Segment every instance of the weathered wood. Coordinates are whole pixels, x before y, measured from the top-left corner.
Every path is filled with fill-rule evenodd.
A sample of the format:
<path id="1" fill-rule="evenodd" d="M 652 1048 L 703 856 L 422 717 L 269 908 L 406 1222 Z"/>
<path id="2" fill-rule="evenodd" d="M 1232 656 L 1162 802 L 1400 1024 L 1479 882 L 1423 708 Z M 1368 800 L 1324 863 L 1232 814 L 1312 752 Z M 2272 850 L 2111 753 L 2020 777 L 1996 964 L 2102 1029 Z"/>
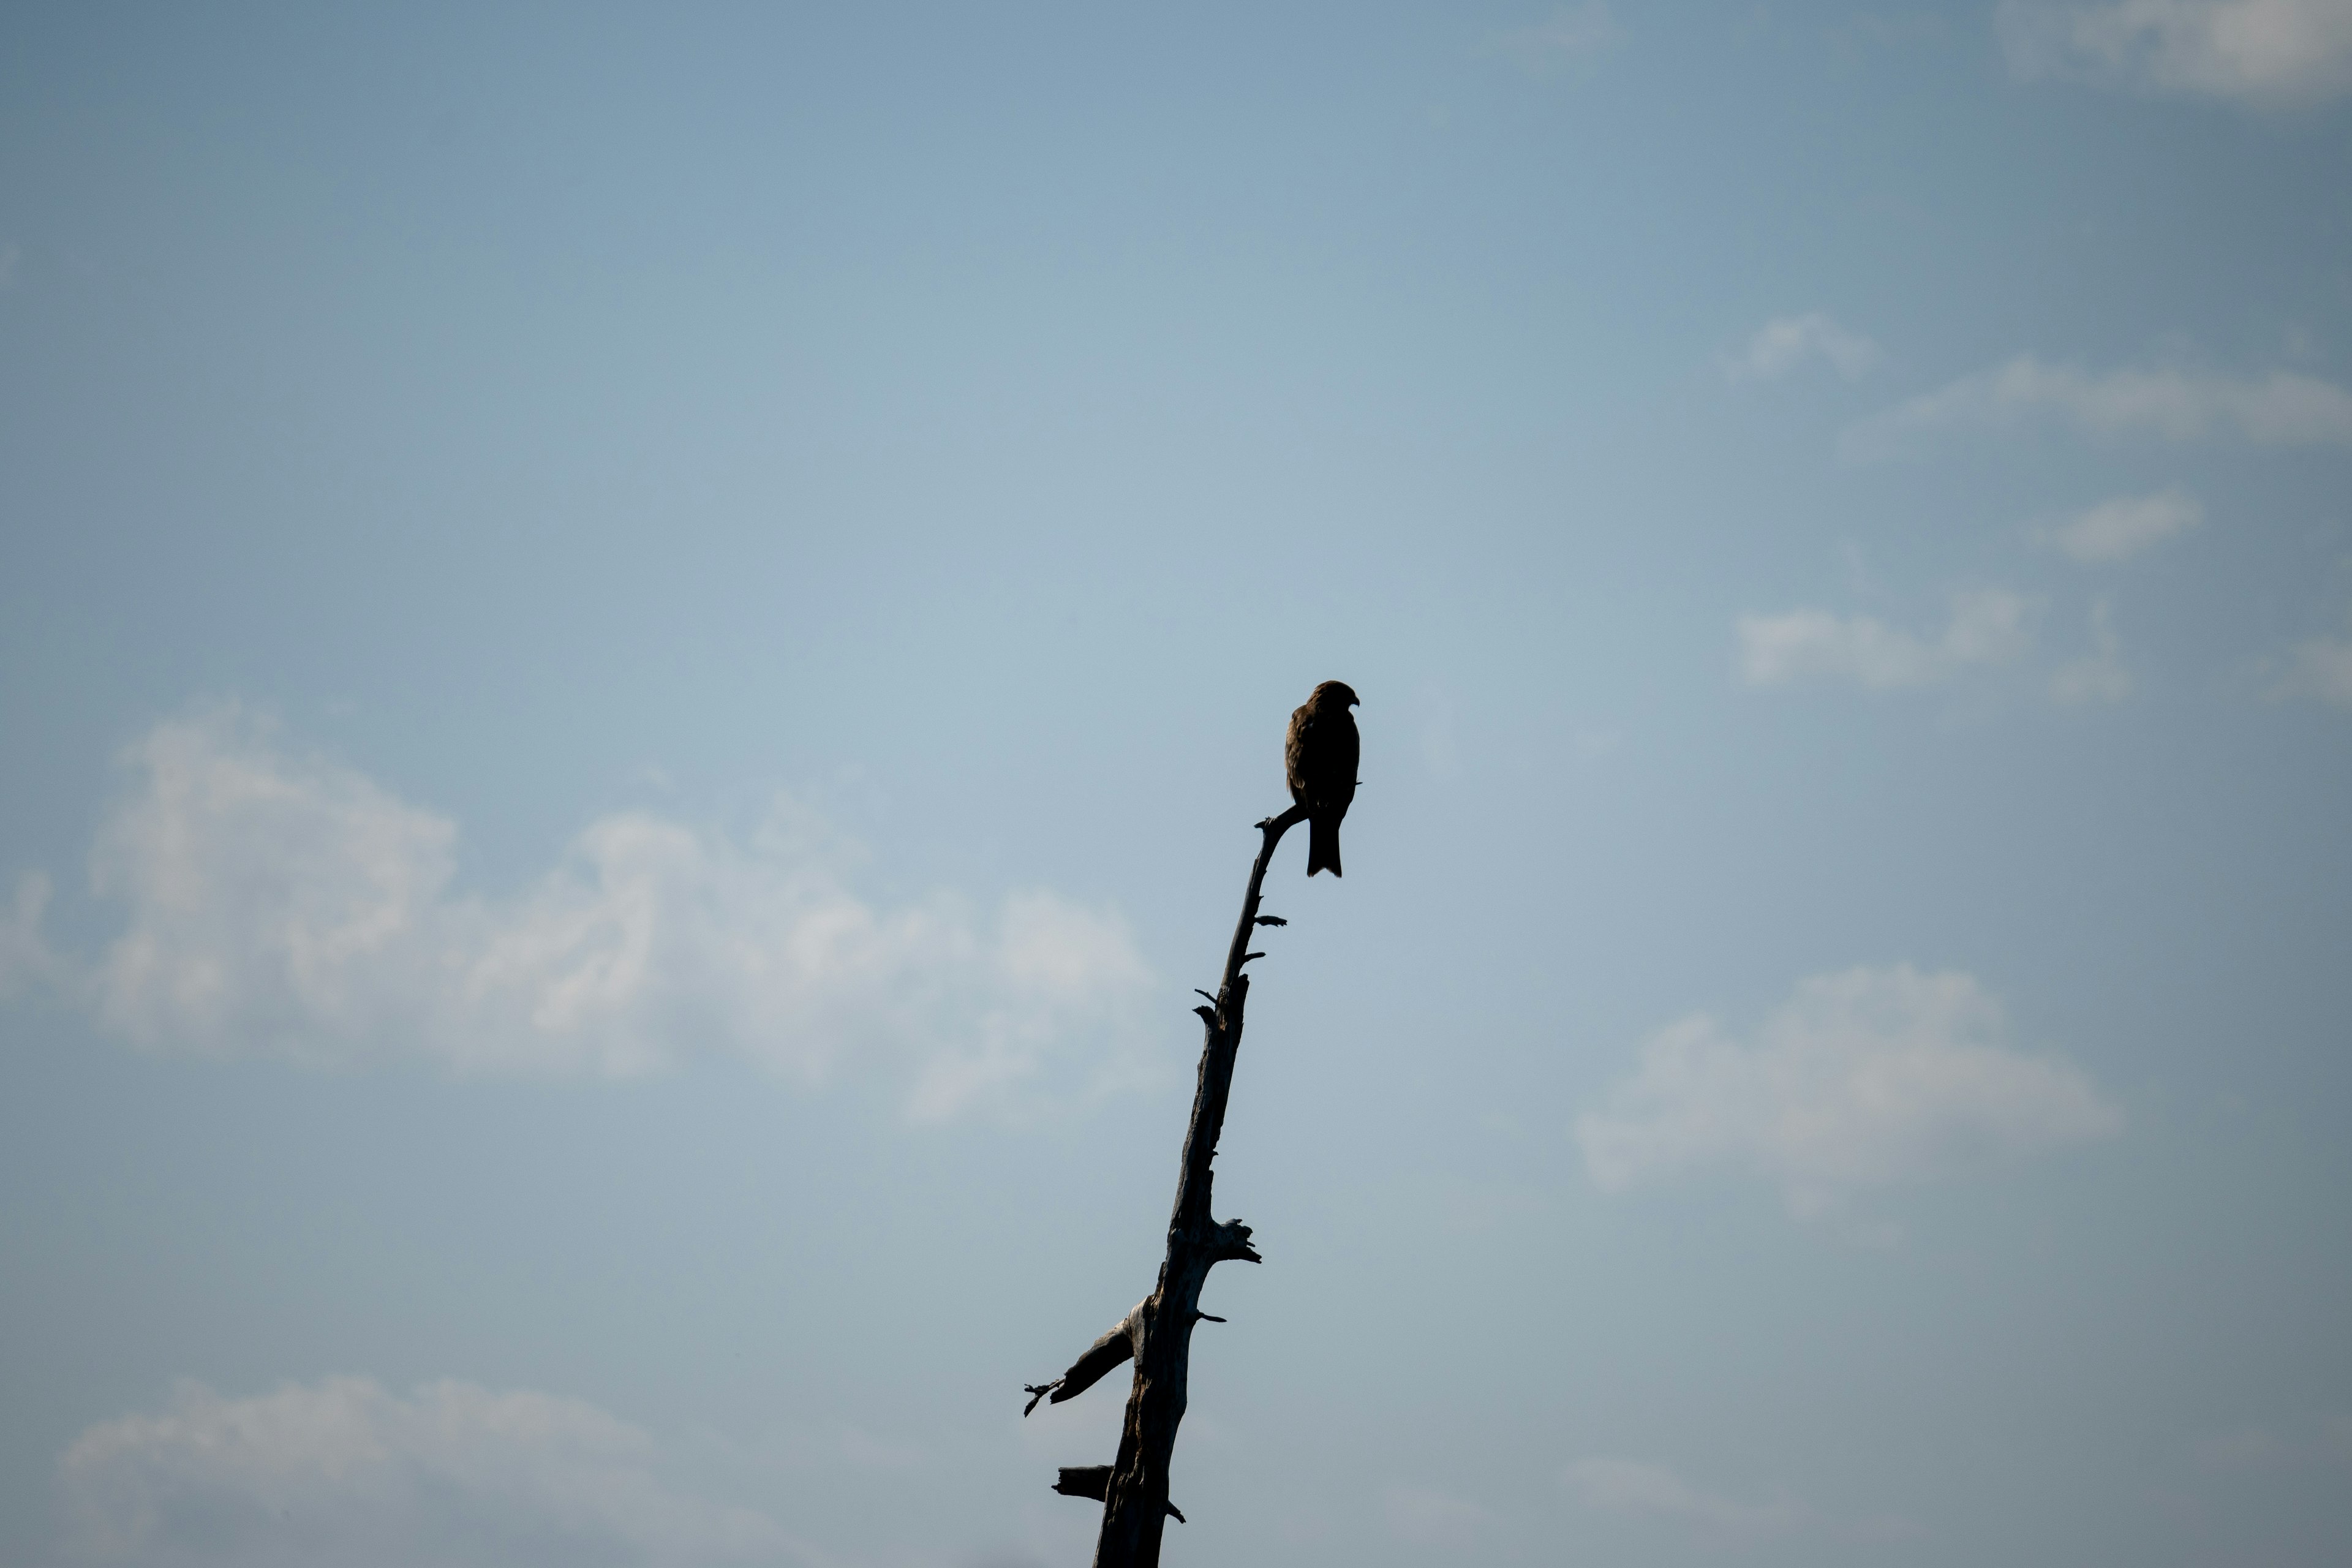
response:
<path id="1" fill-rule="evenodd" d="M 1025 1417 L 1042 1398 L 1057 1405 L 1080 1394 L 1134 1354 L 1138 1323 L 1145 1303 L 1141 1303 L 1089 1346 L 1059 1378 L 1042 1385 L 1024 1385 L 1024 1391 L 1033 1396 L 1023 1413 Z"/>
<path id="2" fill-rule="evenodd" d="M 1125 1321 L 1136 1365 L 1118 1457 L 1108 1476 L 1094 1568 L 1156 1568 L 1167 1514 L 1170 1460 L 1177 1430 L 1185 1411 L 1191 1333 L 1202 1315 L 1198 1302 L 1211 1268 L 1227 1260 L 1261 1261 L 1245 1224 L 1216 1221 L 1212 1215 L 1213 1162 L 1224 1118 L 1250 985 L 1243 965 L 1256 956 L 1246 945 L 1258 922 L 1263 881 L 1282 837 L 1307 815 L 1296 805 L 1258 824 L 1262 837 L 1217 995 L 1201 1009 L 1205 1037 L 1162 1267 L 1156 1289 Z"/>

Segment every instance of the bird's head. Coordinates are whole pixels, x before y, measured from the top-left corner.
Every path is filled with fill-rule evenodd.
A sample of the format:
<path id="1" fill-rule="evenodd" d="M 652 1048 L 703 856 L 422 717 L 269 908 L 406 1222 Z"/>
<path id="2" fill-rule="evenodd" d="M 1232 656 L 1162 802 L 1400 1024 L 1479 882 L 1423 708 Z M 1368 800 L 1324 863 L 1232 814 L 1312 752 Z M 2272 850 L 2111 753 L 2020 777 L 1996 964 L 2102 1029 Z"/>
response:
<path id="1" fill-rule="evenodd" d="M 1360 700 L 1352 689 L 1342 681 L 1328 680 L 1319 684 L 1313 691 L 1309 703 L 1319 710 L 1343 711 L 1348 708 L 1359 705 Z"/>

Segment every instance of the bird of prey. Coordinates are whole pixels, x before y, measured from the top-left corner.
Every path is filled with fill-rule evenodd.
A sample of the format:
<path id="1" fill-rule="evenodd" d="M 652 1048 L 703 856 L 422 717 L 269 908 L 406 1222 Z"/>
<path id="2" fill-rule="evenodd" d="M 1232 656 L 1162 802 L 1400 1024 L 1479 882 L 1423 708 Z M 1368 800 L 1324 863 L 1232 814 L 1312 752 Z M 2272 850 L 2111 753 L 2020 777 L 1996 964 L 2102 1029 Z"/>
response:
<path id="1" fill-rule="evenodd" d="M 1360 700 L 1344 682 L 1330 680 L 1318 685 L 1306 704 L 1293 711 L 1286 734 L 1286 757 L 1288 787 L 1297 805 L 1307 812 L 1310 830 L 1308 876 L 1328 868 L 1336 879 L 1342 873 L 1338 831 L 1356 790 L 1360 738 L 1349 710 Z"/>

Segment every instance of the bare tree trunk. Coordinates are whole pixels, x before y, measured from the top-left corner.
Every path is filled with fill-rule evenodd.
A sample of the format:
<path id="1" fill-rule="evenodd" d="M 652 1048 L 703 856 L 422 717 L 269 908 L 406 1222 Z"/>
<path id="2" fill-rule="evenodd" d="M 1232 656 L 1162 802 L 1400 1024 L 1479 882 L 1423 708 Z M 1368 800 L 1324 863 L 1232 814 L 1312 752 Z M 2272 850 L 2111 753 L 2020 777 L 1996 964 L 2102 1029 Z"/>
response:
<path id="1" fill-rule="evenodd" d="M 1217 995 L 1197 1009 L 1206 1028 L 1195 1100 L 1182 1152 L 1180 1179 L 1157 1289 L 1053 1384 L 1029 1386 L 1032 1409 L 1040 1397 L 1060 1402 L 1082 1391 L 1131 1354 L 1136 1363 L 1118 1452 L 1100 1494 L 1093 1491 L 1094 1473 L 1065 1470 L 1056 1489 L 1106 1498 L 1094 1568 L 1156 1568 L 1165 1521 L 1174 1510 L 1169 1501 L 1169 1468 L 1177 1429 L 1185 1412 L 1190 1337 L 1194 1324 L 1204 1318 L 1197 1305 L 1210 1269 L 1223 1260 L 1261 1261 L 1244 1224 L 1215 1221 L 1212 1214 L 1213 1161 L 1220 1135 L 1243 1026 L 1249 982 L 1243 966 L 1259 954 L 1247 948 L 1257 925 L 1284 923 L 1258 914 L 1263 879 L 1284 833 L 1307 816 L 1301 806 L 1257 824 L 1263 837 Z"/>
<path id="2" fill-rule="evenodd" d="M 1307 815 L 1297 805 L 1261 824 L 1262 846 L 1251 870 L 1245 898 L 1214 1004 L 1196 1009 L 1204 1021 L 1204 1043 L 1159 1285 L 1136 1315 L 1136 1366 L 1118 1457 L 1112 1468 L 1094 1568 L 1156 1568 L 1168 1510 L 1169 1469 L 1177 1430 L 1185 1411 L 1190 1342 L 1201 1293 L 1212 1267 L 1225 1259 L 1261 1261 L 1250 1242 L 1250 1228 L 1237 1221 L 1219 1223 L 1212 1215 L 1213 1167 L 1242 1034 L 1249 981 L 1244 971 L 1258 917 L 1263 879 L 1283 834 Z"/>

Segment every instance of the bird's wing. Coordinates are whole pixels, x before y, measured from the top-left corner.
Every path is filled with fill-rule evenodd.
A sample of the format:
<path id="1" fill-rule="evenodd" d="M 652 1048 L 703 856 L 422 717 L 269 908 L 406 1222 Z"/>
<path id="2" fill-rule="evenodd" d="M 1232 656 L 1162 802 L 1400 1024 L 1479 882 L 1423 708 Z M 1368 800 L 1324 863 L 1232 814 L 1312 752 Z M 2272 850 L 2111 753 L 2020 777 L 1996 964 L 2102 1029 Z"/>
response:
<path id="1" fill-rule="evenodd" d="M 1353 717 L 1342 710 L 1329 743 L 1332 754 L 1330 770 L 1334 785 L 1343 797 L 1351 799 L 1357 781 L 1357 775 L 1360 756 L 1360 734 Z"/>
<path id="2" fill-rule="evenodd" d="M 1309 712 L 1306 706 L 1301 706 L 1291 714 L 1286 736 L 1285 757 L 1287 785 L 1295 800 L 1304 802 L 1308 785 L 1307 761 Z"/>

